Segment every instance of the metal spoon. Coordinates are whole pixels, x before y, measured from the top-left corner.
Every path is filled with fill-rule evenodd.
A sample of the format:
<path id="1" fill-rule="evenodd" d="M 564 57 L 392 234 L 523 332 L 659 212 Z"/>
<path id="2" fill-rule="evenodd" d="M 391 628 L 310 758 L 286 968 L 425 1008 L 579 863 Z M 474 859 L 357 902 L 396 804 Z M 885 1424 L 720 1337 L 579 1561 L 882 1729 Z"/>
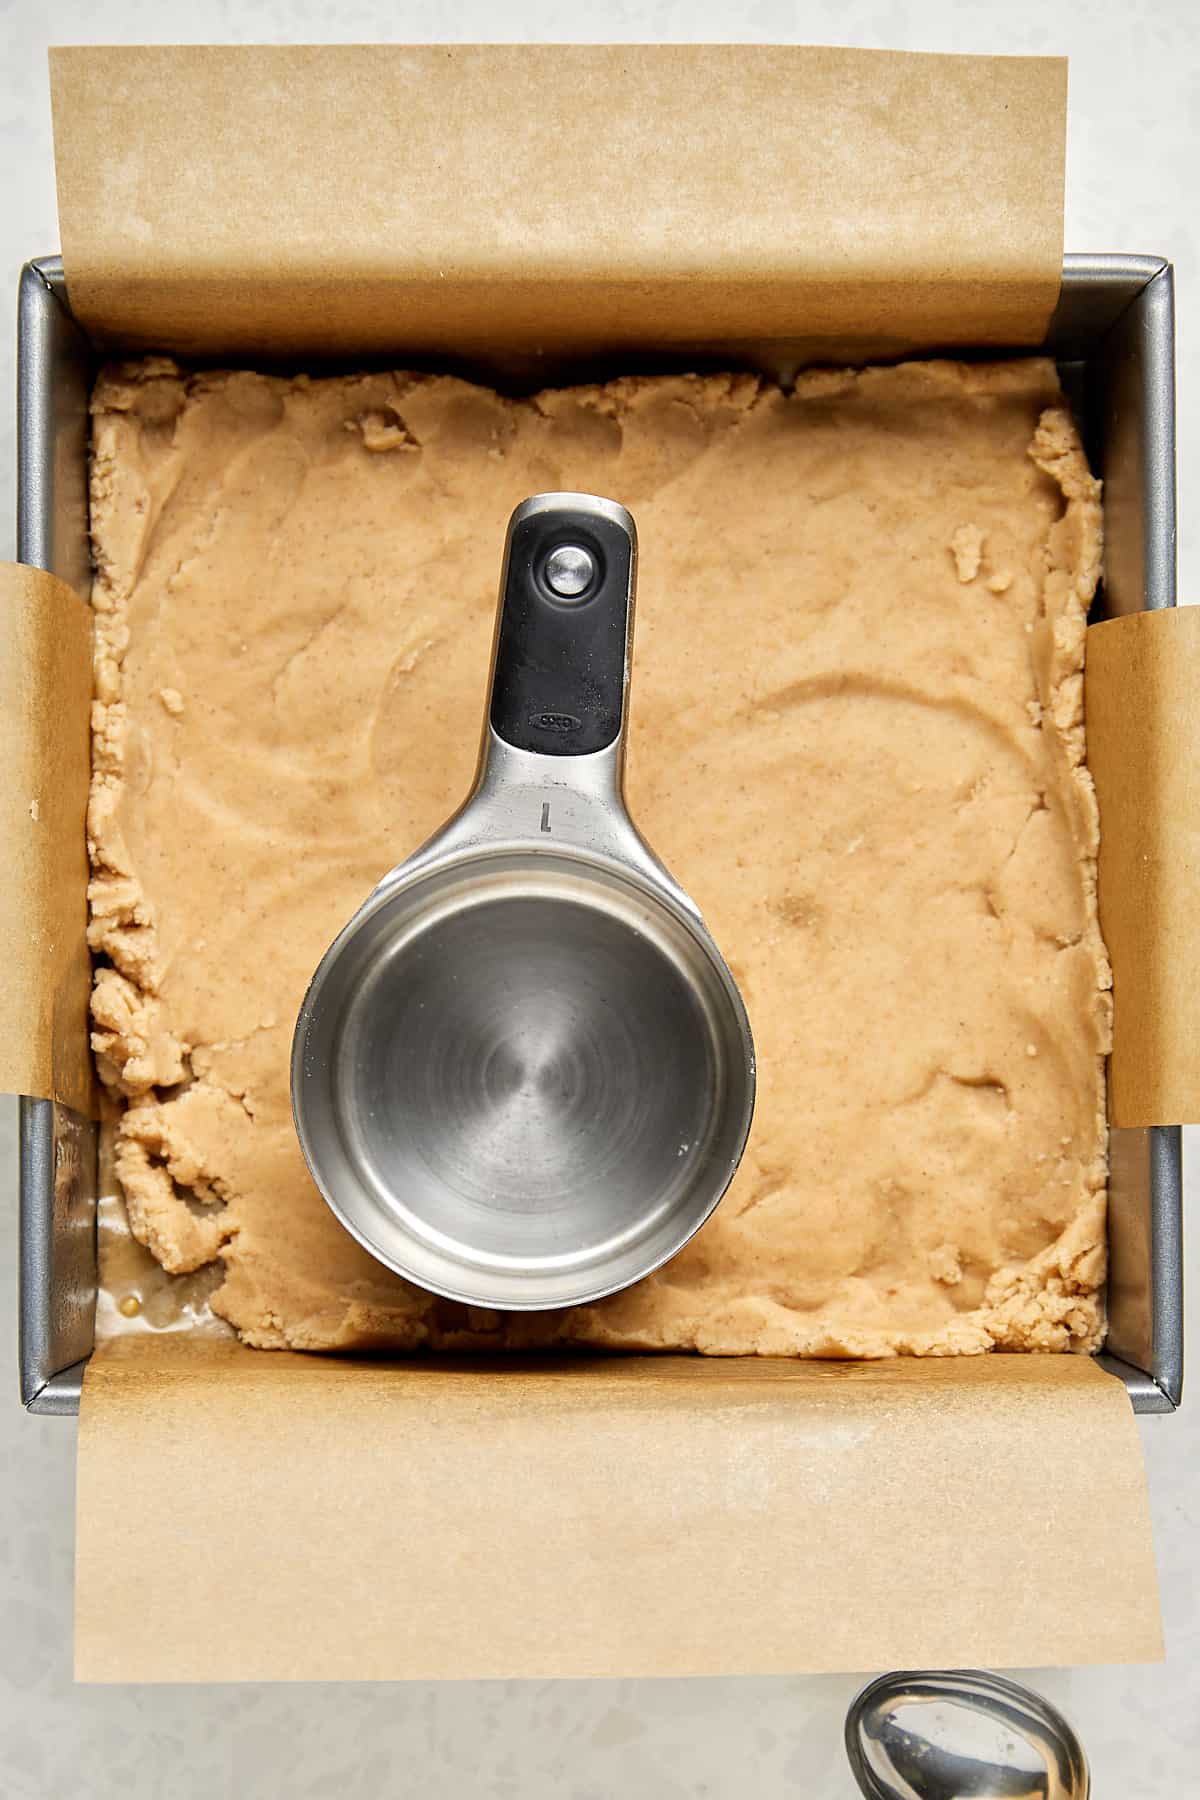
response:
<path id="1" fill-rule="evenodd" d="M 868 1800 L 1087 1800 L 1091 1787 L 1086 1757 L 1072 1728 L 1058 1711 L 1038 1695 L 1020 1685 L 983 1671 L 887 1673 L 868 1685 L 851 1704 L 845 1724 L 845 1748 L 858 1785 Z"/>

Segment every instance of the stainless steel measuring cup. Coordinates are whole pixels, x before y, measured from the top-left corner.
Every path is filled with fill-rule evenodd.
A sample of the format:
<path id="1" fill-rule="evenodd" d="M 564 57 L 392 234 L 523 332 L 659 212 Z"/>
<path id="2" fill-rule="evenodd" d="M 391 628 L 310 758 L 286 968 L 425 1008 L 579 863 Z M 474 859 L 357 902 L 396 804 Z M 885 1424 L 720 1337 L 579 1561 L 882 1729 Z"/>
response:
<path id="1" fill-rule="evenodd" d="M 752 1035 L 737 988 L 696 908 L 643 841 L 625 811 L 622 788 L 636 558 L 635 523 L 618 503 L 580 494 L 544 494 L 523 502 L 508 525 L 483 749 L 474 788 L 462 809 L 424 846 L 385 877 L 324 955 L 303 1002 L 292 1047 L 292 1102 L 300 1142 L 314 1179 L 342 1224 L 381 1262 L 433 1292 L 491 1309 L 536 1310 L 587 1302 L 628 1286 L 672 1257 L 712 1212 L 737 1168 L 749 1131 L 756 1083 Z"/>

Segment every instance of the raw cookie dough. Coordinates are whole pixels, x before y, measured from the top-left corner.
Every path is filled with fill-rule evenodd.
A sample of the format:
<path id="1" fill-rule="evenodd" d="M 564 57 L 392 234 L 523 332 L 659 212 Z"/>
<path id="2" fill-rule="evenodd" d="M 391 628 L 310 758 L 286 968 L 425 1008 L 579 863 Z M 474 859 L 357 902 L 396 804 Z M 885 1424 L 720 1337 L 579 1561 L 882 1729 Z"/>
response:
<path id="1" fill-rule="evenodd" d="M 1083 759 L 1082 678 L 1085 620 L 1100 560 L 1100 502 L 1049 360 L 806 373 L 790 394 L 748 375 L 636 379 L 512 400 L 448 377 L 380 374 L 318 380 L 197 373 L 154 359 L 106 370 L 95 389 L 92 482 L 97 646 L 91 839 L 95 1049 L 103 1079 L 125 1099 L 114 1150 L 134 1233 L 171 1272 L 224 1266 L 210 1304 L 252 1344 L 316 1349 L 552 1341 L 734 1353 L 866 1356 L 1096 1348 L 1102 1334 L 1108 973 L 1095 907 L 1096 807 Z M 587 489 L 620 498 L 638 519 L 641 557 L 628 787 L 634 818 L 702 908 L 742 987 L 756 1037 L 760 1081 L 753 1135 L 739 1175 L 711 1221 L 674 1262 L 624 1295 L 573 1313 L 502 1318 L 433 1299 L 378 1266 L 337 1224 L 308 1179 L 290 1120 L 287 1057 L 296 1010 L 315 962 L 379 876 L 439 825 L 465 794 L 474 768 L 505 522 L 517 501 L 545 489 Z"/>

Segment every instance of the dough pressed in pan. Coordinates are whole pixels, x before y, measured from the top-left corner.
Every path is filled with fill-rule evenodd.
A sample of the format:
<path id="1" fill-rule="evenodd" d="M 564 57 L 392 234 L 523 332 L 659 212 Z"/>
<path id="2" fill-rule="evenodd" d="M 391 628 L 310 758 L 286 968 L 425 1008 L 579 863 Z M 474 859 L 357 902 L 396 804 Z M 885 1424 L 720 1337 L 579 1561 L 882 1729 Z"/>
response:
<path id="1" fill-rule="evenodd" d="M 1095 909 L 1096 806 L 1083 759 L 1082 669 L 1086 613 L 1100 565 L 1100 499 L 1049 360 L 805 373 L 790 393 L 748 374 L 629 379 L 513 400 L 447 376 L 382 373 L 322 380 L 184 371 L 153 358 L 104 371 L 95 389 L 92 488 L 97 644 L 91 837 L 94 1051 L 119 1105 L 114 1156 L 133 1232 L 169 1272 L 205 1271 L 213 1309 L 254 1345 L 318 1349 L 566 1342 L 710 1352 L 850 1356 L 1096 1348 L 1102 1333 L 1108 972 Z M 741 987 L 755 1032 L 760 1085 L 752 1137 L 738 1176 L 712 1219 L 672 1263 L 625 1294 L 571 1313 L 501 1317 L 434 1299 L 383 1269 L 342 1230 L 307 1177 L 287 1093 L 290 1036 L 308 975 L 374 882 L 440 824 L 465 795 L 475 766 L 504 529 L 515 503 L 550 488 L 606 493 L 634 511 L 641 542 L 627 793 L 634 819 L 701 908 Z"/>

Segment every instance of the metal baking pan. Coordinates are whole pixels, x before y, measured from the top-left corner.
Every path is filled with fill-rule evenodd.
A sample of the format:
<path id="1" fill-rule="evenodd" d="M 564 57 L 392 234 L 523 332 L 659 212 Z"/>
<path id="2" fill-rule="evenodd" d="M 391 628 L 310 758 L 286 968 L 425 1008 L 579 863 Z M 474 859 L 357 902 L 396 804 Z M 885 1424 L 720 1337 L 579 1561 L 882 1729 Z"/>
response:
<path id="1" fill-rule="evenodd" d="M 1174 317 L 1172 268 L 1159 257 L 1086 255 L 1064 259 L 1062 294 L 1044 346 L 1057 359 L 1106 493 L 1106 571 L 1095 617 L 1175 605 Z M 33 1413 L 77 1412 L 83 1370 L 93 1346 L 96 1284 L 97 1129 L 93 1123 L 50 1101 L 20 1098 L 20 1378 L 22 1401 Z M 27 264 L 20 281 L 18 347 L 18 559 L 57 574 L 86 595 L 90 578 L 87 502 L 88 397 L 97 357 L 68 308 L 61 259 L 54 257 Z M 1122 1379 L 1138 1412 L 1172 1412 L 1179 1403 L 1182 1380 L 1182 1184 L 1180 1127 L 1112 1131 L 1109 1224 L 1108 1341 L 1102 1362 Z"/>

